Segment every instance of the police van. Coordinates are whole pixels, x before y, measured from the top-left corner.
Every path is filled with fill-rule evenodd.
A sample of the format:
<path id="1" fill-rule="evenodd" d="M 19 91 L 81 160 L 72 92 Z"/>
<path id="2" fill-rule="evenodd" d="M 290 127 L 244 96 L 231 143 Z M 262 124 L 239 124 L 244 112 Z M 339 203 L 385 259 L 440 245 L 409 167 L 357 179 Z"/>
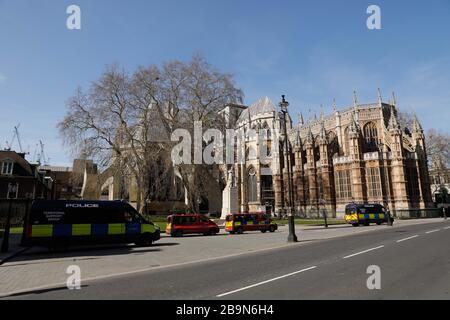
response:
<path id="1" fill-rule="evenodd" d="M 32 205 L 30 212 L 25 219 L 23 245 L 28 246 L 45 246 L 51 249 L 64 249 L 70 245 L 89 244 L 122 243 L 135 243 L 141 246 L 148 246 L 160 239 L 160 228 L 141 216 L 127 201 L 61 201 L 35 200 Z"/>
<path id="2" fill-rule="evenodd" d="M 385 223 L 392 225 L 394 221 L 390 214 L 382 205 L 378 204 L 369 204 L 365 203 L 361 204 L 355 203 L 351 203 L 346 206 L 345 217 L 346 222 L 356 227 L 360 225 L 368 226 L 372 223 L 376 223 L 378 225 Z"/>

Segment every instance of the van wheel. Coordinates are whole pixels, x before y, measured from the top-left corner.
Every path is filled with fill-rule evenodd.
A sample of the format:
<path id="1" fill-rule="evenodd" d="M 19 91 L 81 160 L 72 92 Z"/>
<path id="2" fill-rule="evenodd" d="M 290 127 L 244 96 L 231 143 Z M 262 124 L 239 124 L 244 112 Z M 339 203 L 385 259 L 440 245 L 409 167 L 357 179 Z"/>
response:
<path id="1" fill-rule="evenodd" d="M 66 239 L 55 239 L 51 244 L 48 249 L 52 252 L 59 253 L 66 252 L 68 248 L 69 244 L 69 241 Z"/>
<path id="2" fill-rule="evenodd" d="M 174 236 L 175 237 L 182 237 L 183 235 L 183 231 L 180 229 L 179 229 L 175 231 Z"/>
<path id="3" fill-rule="evenodd" d="M 270 233 L 274 233 L 275 231 L 275 227 L 274 226 L 270 226 L 269 231 Z"/>
<path id="4" fill-rule="evenodd" d="M 137 244 L 135 245 L 144 247 L 151 246 L 153 241 L 152 236 L 153 235 L 147 234 L 143 234 L 142 236 L 141 234 L 140 240 L 135 243 Z"/>
<path id="5" fill-rule="evenodd" d="M 217 230 L 210 230 L 207 235 L 212 236 L 218 235 L 216 234 L 218 233 Z"/>

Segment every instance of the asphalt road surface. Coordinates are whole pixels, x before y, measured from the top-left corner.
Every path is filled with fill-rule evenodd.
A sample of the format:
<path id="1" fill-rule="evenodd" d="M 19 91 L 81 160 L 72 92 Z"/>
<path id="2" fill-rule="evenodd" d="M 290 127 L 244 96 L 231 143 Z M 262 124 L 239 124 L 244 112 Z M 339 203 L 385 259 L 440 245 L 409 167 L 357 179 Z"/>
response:
<path id="1" fill-rule="evenodd" d="M 285 248 L 265 251 L 207 262 L 196 263 L 106 279 L 83 282 L 81 290 L 69 290 L 65 287 L 8 297 L 14 299 L 196 299 L 267 300 L 292 299 L 450 299 L 450 220 L 437 223 L 385 228 L 372 232 L 327 240 L 296 244 Z M 371 274 L 367 272 L 368 266 L 379 266 L 381 289 L 368 290 L 367 281 Z"/>

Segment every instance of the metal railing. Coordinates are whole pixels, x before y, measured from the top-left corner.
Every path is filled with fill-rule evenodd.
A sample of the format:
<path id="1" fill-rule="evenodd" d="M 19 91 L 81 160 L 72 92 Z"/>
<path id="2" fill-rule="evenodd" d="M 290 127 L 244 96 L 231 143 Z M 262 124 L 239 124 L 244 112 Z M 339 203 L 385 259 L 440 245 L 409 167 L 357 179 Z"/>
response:
<path id="1" fill-rule="evenodd" d="M 442 210 L 436 208 L 433 208 L 429 209 L 415 209 L 395 210 L 394 213 L 395 217 L 406 220 L 407 219 L 418 219 L 437 218 L 442 217 Z"/>

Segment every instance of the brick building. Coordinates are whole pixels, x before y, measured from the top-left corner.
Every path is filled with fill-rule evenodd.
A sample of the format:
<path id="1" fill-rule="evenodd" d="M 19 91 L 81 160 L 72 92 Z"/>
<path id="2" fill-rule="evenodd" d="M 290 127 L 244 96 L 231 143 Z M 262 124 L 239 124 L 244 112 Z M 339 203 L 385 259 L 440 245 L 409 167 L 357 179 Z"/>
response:
<path id="1" fill-rule="evenodd" d="M 17 186 L 17 190 L 12 197 L 19 199 L 47 199 L 51 198 L 52 183 L 52 179 L 45 176 L 45 174 L 39 171 L 39 165 L 30 163 L 25 158 L 25 154 L 6 150 L 4 151 L 0 151 L 0 199 L 6 199 L 9 185 Z"/>

